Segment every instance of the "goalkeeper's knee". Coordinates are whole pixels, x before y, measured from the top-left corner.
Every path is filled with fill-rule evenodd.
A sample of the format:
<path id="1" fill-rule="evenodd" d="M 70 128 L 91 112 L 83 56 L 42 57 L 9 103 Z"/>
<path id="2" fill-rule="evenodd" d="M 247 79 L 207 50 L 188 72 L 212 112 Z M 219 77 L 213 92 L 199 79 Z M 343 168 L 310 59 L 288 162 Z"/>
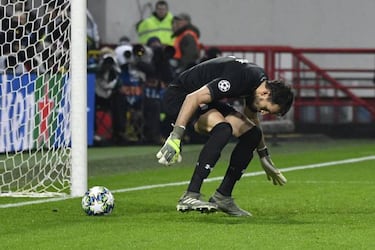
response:
<path id="1" fill-rule="evenodd" d="M 253 148 L 253 151 L 258 145 L 262 136 L 262 132 L 260 128 L 256 126 L 253 126 L 252 128 L 247 131 L 239 137 L 239 141 L 242 143 L 247 144 Z"/>

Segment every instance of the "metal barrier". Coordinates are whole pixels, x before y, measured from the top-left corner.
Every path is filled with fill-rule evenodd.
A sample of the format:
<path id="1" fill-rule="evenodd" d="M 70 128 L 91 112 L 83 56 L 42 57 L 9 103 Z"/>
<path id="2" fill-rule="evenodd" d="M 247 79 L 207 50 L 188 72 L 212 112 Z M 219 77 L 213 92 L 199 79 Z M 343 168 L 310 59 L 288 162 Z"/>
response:
<path id="1" fill-rule="evenodd" d="M 292 84 L 296 95 L 295 101 L 292 109 L 283 119 L 294 123 L 293 131 L 304 133 L 318 133 L 346 135 L 349 133 L 357 135 L 362 134 L 365 138 L 370 134 L 375 137 L 375 59 L 375 48 L 295 48 L 288 46 L 269 46 L 215 45 L 211 46 L 207 45 L 203 48 L 215 47 L 221 50 L 223 56 L 230 55 L 247 59 L 265 68 L 270 79 L 283 79 Z M 262 116 L 263 121 L 276 121 L 274 116 Z M 87 54 L 93 58 L 98 56 L 98 51 Z M 278 123 L 284 124 L 284 121 L 278 121 Z M 110 47 L 116 47 L 113 45 L 106 45 Z"/>
<path id="2" fill-rule="evenodd" d="M 214 46 L 221 50 L 224 55 L 232 55 L 245 58 L 263 67 L 271 79 L 280 78 L 292 83 L 296 93 L 296 97 L 293 110 L 289 116 L 295 123 L 340 124 L 350 123 L 366 124 L 375 123 L 375 86 L 374 82 L 375 58 L 375 48 L 294 48 L 286 46 Z"/>

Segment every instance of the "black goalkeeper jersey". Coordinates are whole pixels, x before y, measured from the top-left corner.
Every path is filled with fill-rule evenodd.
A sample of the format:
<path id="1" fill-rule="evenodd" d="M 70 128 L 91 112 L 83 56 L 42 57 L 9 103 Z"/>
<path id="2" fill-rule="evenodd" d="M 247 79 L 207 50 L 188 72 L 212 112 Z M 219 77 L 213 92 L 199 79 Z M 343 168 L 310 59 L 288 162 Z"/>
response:
<path id="1" fill-rule="evenodd" d="M 180 74 L 179 77 L 171 84 L 182 90 L 186 93 L 190 93 L 200 88 L 205 85 L 209 88 L 213 101 L 225 98 L 246 98 L 248 103 L 252 103 L 255 91 L 264 80 L 268 79 L 264 69 L 255 64 L 251 63 L 244 59 L 240 59 L 231 56 L 227 57 L 220 57 L 206 61 L 195 66 Z"/>

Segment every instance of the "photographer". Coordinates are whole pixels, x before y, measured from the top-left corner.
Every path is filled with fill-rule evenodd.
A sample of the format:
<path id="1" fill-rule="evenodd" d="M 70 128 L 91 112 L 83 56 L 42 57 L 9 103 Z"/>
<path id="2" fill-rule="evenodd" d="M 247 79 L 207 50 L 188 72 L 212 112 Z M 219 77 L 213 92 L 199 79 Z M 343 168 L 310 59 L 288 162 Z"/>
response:
<path id="1" fill-rule="evenodd" d="M 116 127 L 115 140 L 116 144 L 122 144 L 130 142 L 141 142 L 143 139 L 143 117 L 142 113 L 143 109 L 143 86 L 146 80 L 146 75 L 153 71 L 153 68 L 151 64 L 152 52 L 144 46 L 138 44 L 132 45 L 127 37 L 122 37 L 119 45 L 115 49 L 116 56 L 119 62 L 121 70 L 120 79 L 120 84 L 116 98 L 117 102 L 116 109 L 117 114 L 114 118 L 119 127 Z"/>
<path id="2" fill-rule="evenodd" d="M 151 68 L 146 74 L 146 79 L 144 87 L 144 104 L 143 108 L 144 122 L 145 120 L 144 127 L 145 143 L 160 144 L 162 139 L 161 136 L 161 116 L 163 113 L 163 109 L 161 99 L 166 86 L 173 78 L 173 71 L 170 62 L 174 54 L 174 48 L 171 46 L 166 46 L 162 45 L 158 37 L 152 37 L 147 42 L 147 48 L 152 50 Z"/>
<path id="3" fill-rule="evenodd" d="M 99 60 L 96 70 L 96 75 L 95 96 L 96 100 L 95 107 L 96 107 L 95 138 L 96 143 L 100 145 L 107 142 L 112 136 L 112 129 L 115 130 L 115 128 L 119 126 L 112 122 L 116 116 L 116 93 L 119 81 L 119 78 L 121 71 L 113 50 L 107 47 L 101 48 Z"/>
<path id="4" fill-rule="evenodd" d="M 160 117 L 162 113 L 161 97 L 168 81 L 169 82 L 173 79 L 174 75 L 170 62 L 174 54 L 174 48 L 171 46 L 163 46 L 158 38 L 153 37 L 148 40 L 147 45 L 135 44 L 130 44 L 129 39 L 123 37 L 119 46 L 115 50 L 121 69 L 119 93 L 123 98 L 119 98 L 118 109 L 118 116 L 124 111 L 127 115 L 121 115 L 129 119 L 123 122 L 126 126 L 127 130 L 126 137 L 127 140 L 155 144 L 161 143 L 161 124 Z M 115 118 L 124 120 L 125 118 Z"/>
<path id="5" fill-rule="evenodd" d="M 97 96 L 97 102 L 102 106 L 109 107 L 108 99 L 110 98 L 118 83 L 119 77 L 121 70 L 113 52 L 110 48 L 105 47 L 100 50 L 100 56 L 97 73 L 96 87 L 95 91 Z"/>

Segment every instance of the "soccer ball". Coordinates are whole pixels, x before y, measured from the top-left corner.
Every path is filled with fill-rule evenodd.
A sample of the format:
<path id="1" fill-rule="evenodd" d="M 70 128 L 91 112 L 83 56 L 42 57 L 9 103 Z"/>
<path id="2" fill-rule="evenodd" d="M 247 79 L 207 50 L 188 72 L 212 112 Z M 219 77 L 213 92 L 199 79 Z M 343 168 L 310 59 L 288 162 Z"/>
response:
<path id="1" fill-rule="evenodd" d="M 101 186 L 94 186 L 87 191 L 82 198 L 82 207 L 84 211 L 87 215 L 95 215 L 93 216 L 102 215 L 107 215 L 111 213 L 114 208 L 114 197 L 110 191 L 105 187 Z"/>

